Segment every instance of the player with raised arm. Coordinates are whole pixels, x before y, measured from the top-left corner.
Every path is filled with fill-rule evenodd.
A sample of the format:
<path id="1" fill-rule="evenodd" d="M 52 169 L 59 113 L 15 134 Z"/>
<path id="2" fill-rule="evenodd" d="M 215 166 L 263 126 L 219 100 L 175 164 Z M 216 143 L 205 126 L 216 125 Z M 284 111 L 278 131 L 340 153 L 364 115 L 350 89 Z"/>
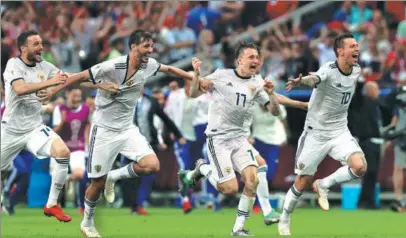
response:
<path id="1" fill-rule="evenodd" d="M 154 59 L 149 57 L 153 50 L 153 41 L 151 33 L 141 30 L 135 30 L 130 34 L 129 41 L 130 53 L 126 55 L 100 63 L 80 73 L 71 76 L 73 81 L 79 80 L 90 79 L 94 82 L 113 82 L 119 84 L 119 92 L 114 94 L 109 93 L 98 90 L 96 98 L 96 109 L 91 129 L 88 164 L 87 168 L 88 176 L 92 181 L 86 191 L 84 216 L 80 226 L 82 233 L 88 237 L 101 237 L 94 225 L 95 208 L 101 192 L 104 188 L 104 195 L 107 201 L 111 203 L 115 200 L 114 187 L 115 182 L 121 179 L 132 178 L 157 172 L 160 167 L 158 159 L 145 137 L 141 134 L 137 126 L 133 125 L 133 111 L 146 81 L 149 77 L 154 75 L 159 71 L 192 80 L 193 76 L 182 70 L 172 66 L 162 65 Z M 114 161 L 119 152 L 133 162 L 124 167 L 110 171 Z"/>
<path id="2" fill-rule="evenodd" d="M 53 65 L 41 60 L 41 54 L 43 49 L 42 40 L 38 33 L 32 30 L 28 30 L 20 34 L 17 39 L 17 45 L 21 55 L 8 60 L 4 74 L 6 101 L 6 108 L 2 119 L 1 136 L 1 163 L 2 179 L 11 168 L 12 163 L 16 156 L 24 149 L 28 150 L 38 158 L 43 158 L 54 157 L 57 163 L 52 179 L 51 187 L 47 203 L 44 208 L 44 214 L 48 216 L 55 216 L 58 220 L 66 222 L 71 221 L 71 217 L 65 214 L 61 208 L 57 205 L 57 199 L 67 177 L 69 160 L 70 154 L 69 150 L 60 137 L 48 127 L 44 125 L 41 115 L 41 104 L 38 100 L 36 93 L 40 90 L 53 86 L 64 84 L 67 79 L 67 75 L 59 72 L 61 71 Z"/>
<path id="3" fill-rule="evenodd" d="M 290 235 L 290 223 L 291 216 L 302 193 L 311 183 L 318 166 L 327 154 L 344 165 L 326 178 L 314 181 L 313 186 L 314 191 L 318 193 L 318 203 L 323 210 L 329 210 L 328 190 L 331 186 L 362 177 L 367 169 L 367 164 L 363 153 L 357 142 L 351 134 L 347 126 L 347 117 L 349 105 L 362 69 L 357 65 L 359 53 L 359 45 L 351 34 L 346 33 L 334 38 L 334 50 L 338 61 L 326 63 L 315 74 L 304 77 L 300 76 L 295 79 L 289 79 L 287 86 L 287 91 L 300 84 L 307 85 L 314 88 L 311 96 L 303 133 L 299 139 L 298 148 L 296 154 L 295 172 L 297 176 L 293 185 L 286 195 L 282 213 L 278 228 L 280 235 Z"/>
<path id="4" fill-rule="evenodd" d="M 209 118 L 206 132 L 210 164 L 197 163 L 195 170 L 179 173 L 179 183 L 181 192 L 187 188 L 204 175 L 218 191 L 224 194 L 234 194 L 238 192 L 238 182 L 236 178 L 235 171 L 242 175 L 245 186 L 238 207 L 237 218 L 231 233 L 232 236 L 252 236 L 249 232 L 243 227 L 255 200 L 258 182 L 257 173 L 257 164 L 251 146 L 248 141 L 249 128 L 251 124 L 254 103 L 259 103 L 263 105 L 274 115 L 279 115 L 279 106 L 276 97 L 273 92 L 273 85 L 271 81 L 264 81 L 261 76 L 255 74 L 260 61 L 260 53 L 257 45 L 241 42 L 236 52 L 236 56 L 238 65 L 236 69 L 218 69 L 203 79 L 199 79 L 199 68 L 201 61 L 195 58 L 191 61 L 196 75 L 190 85 L 189 95 L 193 97 L 199 96 L 206 90 L 211 90 L 214 98 L 209 110 Z"/>

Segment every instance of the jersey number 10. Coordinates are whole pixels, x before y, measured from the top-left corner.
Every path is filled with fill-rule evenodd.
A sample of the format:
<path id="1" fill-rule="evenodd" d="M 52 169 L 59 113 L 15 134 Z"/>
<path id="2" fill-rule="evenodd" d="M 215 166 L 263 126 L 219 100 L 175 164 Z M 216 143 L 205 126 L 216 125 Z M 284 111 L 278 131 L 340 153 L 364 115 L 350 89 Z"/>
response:
<path id="1" fill-rule="evenodd" d="M 349 103 L 351 97 L 351 93 L 349 92 L 343 92 L 342 95 L 343 93 L 342 101 L 341 99 L 341 104 L 344 105 Z"/>
<path id="2" fill-rule="evenodd" d="M 246 99 L 246 94 L 238 93 L 236 93 L 237 97 L 236 105 L 238 106 L 240 102 L 240 95 L 243 99 L 242 100 L 242 102 L 243 107 L 245 107 Z"/>

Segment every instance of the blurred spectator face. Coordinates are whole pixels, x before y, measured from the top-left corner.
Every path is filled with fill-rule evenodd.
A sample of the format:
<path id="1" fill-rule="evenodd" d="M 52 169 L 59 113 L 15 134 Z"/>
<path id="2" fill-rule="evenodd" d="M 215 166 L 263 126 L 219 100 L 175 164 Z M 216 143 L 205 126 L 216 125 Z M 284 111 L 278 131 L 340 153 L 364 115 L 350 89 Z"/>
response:
<path id="1" fill-rule="evenodd" d="M 291 58 L 292 54 L 290 49 L 288 47 L 284 47 L 282 51 L 282 55 L 284 59 L 285 60 L 289 60 L 287 59 Z"/>
<path id="2" fill-rule="evenodd" d="M 179 87 L 178 82 L 177 81 L 173 81 L 169 83 L 169 88 L 173 91 L 178 89 Z"/>
<path id="3" fill-rule="evenodd" d="M 40 36 L 38 35 L 32 35 L 28 37 L 26 41 L 26 44 L 20 47 L 22 54 L 24 54 L 26 55 L 28 60 L 32 62 L 39 62 L 43 59 L 41 59 L 41 54 L 43 49 L 42 40 Z"/>
<path id="4" fill-rule="evenodd" d="M 252 48 L 247 48 L 243 50 L 243 51 L 240 55 L 237 60 L 238 64 L 238 68 L 240 68 L 241 72 L 252 75 L 256 74 L 257 69 L 260 64 L 260 58 L 259 54 L 257 50 Z"/>
<path id="5" fill-rule="evenodd" d="M 375 53 L 377 52 L 376 41 L 373 40 L 369 40 L 368 43 L 368 48 L 370 52 Z"/>
<path id="6" fill-rule="evenodd" d="M 78 108 L 82 101 L 82 91 L 79 89 L 73 89 L 69 91 L 67 97 L 67 103 L 69 108 L 74 108 L 74 109 Z"/>
<path id="7" fill-rule="evenodd" d="M 180 14 L 176 14 L 178 15 L 175 15 L 175 26 L 179 28 L 183 28 L 185 25 L 185 23 L 184 16 Z"/>
<path id="8" fill-rule="evenodd" d="M 380 10 L 377 9 L 373 11 L 372 21 L 375 23 L 379 23 L 382 19 L 382 14 Z"/>
<path id="9" fill-rule="evenodd" d="M 366 7 L 366 2 L 362 0 L 358 0 L 357 3 L 358 8 L 363 9 Z"/>
<path id="10" fill-rule="evenodd" d="M 89 107 L 92 112 L 94 111 L 95 107 L 95 98 L 92 96 L 88 96 L 87 98 L 86 96 L 86 100 L 85 102 Z"/>
<path id="11" fill-rule="evenodd" d="M 369 98 L 373 99 L 377 99 L 379 98 L 379 94 L 380 92 L 379 87 L 377 83 L 373 81 L 370 81 L 365 84 L 365 95 Z"/>
<path id="12" fill-rule="evenodd" d="M 350 10 L 352 5 L 352 2 L 350 1 L 347 1 L 343 2 L 343 3 L 342 7 L 347 10 Z"/>
<path id="13" fill-rule="evenodd" d="M 62 104 L 64 104 L 65 101 L 63 97 L 60 96 L 56 98 L 58 99 L 55 100 L 55 105 L 58 106 Z"/>
<path id="14" fill-rule="evenodd" d="M 207 29 L 203 29 L 199 35 L 199 41 L 201 44 L 208 45 L 212 45 L 214 42 L 214 35 L 212 31 Z"/>
<path id="15" fill-rule="evenodd" d="M 357 63 L 358 63 L 359 53 L 359 45 L 355 39 L 353 38 L 347 38 L 343 40 L 343 48 L 339 48 L 337 49 L 339 58 L 340 57 L 343 58 L 348 65 L 353 65 Z"/>

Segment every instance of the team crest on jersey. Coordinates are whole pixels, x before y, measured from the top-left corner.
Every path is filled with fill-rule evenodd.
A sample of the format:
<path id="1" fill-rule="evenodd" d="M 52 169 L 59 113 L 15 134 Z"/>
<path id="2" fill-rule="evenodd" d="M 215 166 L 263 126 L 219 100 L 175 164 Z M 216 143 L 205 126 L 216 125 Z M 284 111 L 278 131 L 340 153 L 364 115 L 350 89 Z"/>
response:
<path id="1" fill-rule="evenodd" d="M 299 163 L 297 166 L 299 170 L 303 170 L 305 166 L 303 163 Z"/>
<path id="2" fill-rule="evenodd" d="M 45 74 L 42 72 L 40 72 L 40 74 L 39 72 L 37 76 L 38 78 L 41 82 L 45 80 Z"/>
<path id="3" fill-rule="evenodd" d="M 133 80 L 130 80 L 124 84 L 129 87 L 129 86 L 133 86 L 135 83 L 135 81 Z"/>
<path id="4" fill-rule="evenodd" d="M 256 91 L 257 87 L 252 85 L 249 85 L 248 88 L 252 94 L 253 93 Z"/>
<path id="5" fill-rule="evenodd" d="M 225 173 L 230 174 L 231 172 L 231 167 L 227 167 L 224 169 Z"/>
<path id="6" fill-rule="evenodd" d="M 95 165 L 94 168 L 96 172 L 100 172 L 102 168 L 102 166 L 100 165 Z"/>

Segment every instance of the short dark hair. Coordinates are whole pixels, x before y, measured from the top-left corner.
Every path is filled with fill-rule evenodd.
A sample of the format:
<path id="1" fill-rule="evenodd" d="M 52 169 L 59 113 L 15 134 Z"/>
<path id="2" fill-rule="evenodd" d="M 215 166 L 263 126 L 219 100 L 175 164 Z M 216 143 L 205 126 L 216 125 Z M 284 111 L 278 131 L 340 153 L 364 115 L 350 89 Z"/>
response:
<path id="1" fill-rule="evenodd" d="M 146 31 L 139 29 L 137 29 L 132 32 L 129 38 L 129 44 L 130 50 L 132 44 L 138 45 L 142 42 L 146 40 L 153 40 L 153 38 L 152 34 Z"/>
<path id="2" fill-rule="evenodd" d="M 39 35 L 39 33 L 34 30 L 29 30 L 22 32 L 17 38 L 17 43 L 18 49 L 20 52 L 21 54 L 21 50 L 20 47 L 26 44 L 28 37 L 35 35 Z"/>
<path id="3" fill-rule="evenodd" d="M 337 58 L 338 56 L 337 48 L 343 48 L 344 46 L 344 40 L 350 38 L 354 38 L 353 34 L 349 33 L 345 33 L 337 36 L 334 40 L 333 46 L 334 52 Z"/>
<path id="4" fill-rule="evenodd" d="M 240 41 L 235 53 L 235 57 L 236 59 L 243 53 L 245 49 L 253 49 L 257 50 L 258 54 L 261 55 L 260 49 L 259 48 L 256 44 L 252 43 L 249 43 L 245 41 Z"/>

